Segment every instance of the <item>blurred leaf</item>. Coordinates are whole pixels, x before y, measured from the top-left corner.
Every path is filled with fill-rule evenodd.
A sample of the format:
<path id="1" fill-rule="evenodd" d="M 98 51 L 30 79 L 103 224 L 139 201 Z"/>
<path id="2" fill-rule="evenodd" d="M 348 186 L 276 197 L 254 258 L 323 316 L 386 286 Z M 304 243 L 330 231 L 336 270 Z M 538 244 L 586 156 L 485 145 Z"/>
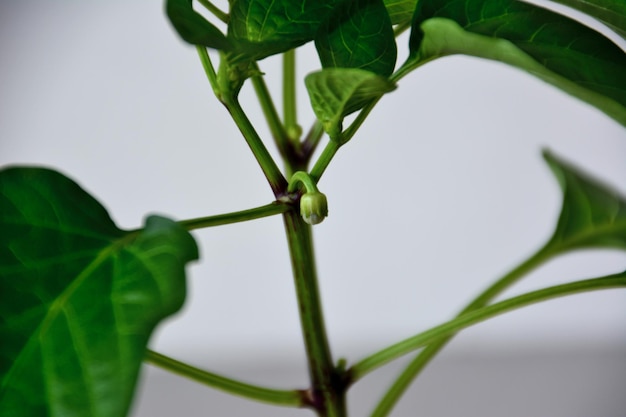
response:
<path id="1" fill-rule="evenodd" d="M 417 0 L 384 0 L 385 7 L 386 7 L 392 23 L 394 25 L 401 25 L 409 22 L 412 17 L 417 4 Z"/>
<path id="2" fill-rule="evenodd" d="M 145 229 L 126 233 L 117 228 L 103 207 L 75 183 L 57 172 L 40 168 L 10 168 L 0 171 L 0 338 L 0 408 L 3 416 L 19 417 L 74 416 L 124 417 L 128 410 L 149 337 L 158 322 L 180 309 L 185 297 L 185 263 L 197 258 L 197 248 L 191 236 L 174 221 L 154 216 L 147 219 Z"/>
<path id="3" fill-rule="evenodd" d="M 626 249 L 626 199 L 605 185 L 592 178 L 548 152 L 544 152 L 544 157 L 558 180 L 563 192 L 563 203 L 557 226 L 553 236 L 547 246 L 548 249 L 558 252 L 575 249 L 596 247 Z"/>
<path id="4" fill-rule="evenodd" d="M 231 0 L 230 21 L 228 28 L 228 36 L 237 46 L 239 53 L 247 58 L 259 59 L 289 50 L 312 40 L 322 22 L 324 22 L 342 0 L 305 0 L 301 1 L 281 0 Z"/>
<path id="5" fill-rule="evenodd" d="M 183 40 L 194 45 L 200 45 L 220 50 L 227 50 L 231 49 L 230 43 L 226 37 L 219 29 L 209 22 L 201 15 L 193 10 L 192 5 L 192 0 L 166 0 L 166 13 L 170 21 Z"/>
<path id="6" fill-rule="evenodd" d="M 382 95 L 395 89 L 395 84 L 386 78 L 371 72 L 359 69 L 349 68 L 330 68 L 307 75 L 305 79 L 305 84 L 309 94 L 312 106 L 317 118 L 322 124 L 332 140 L 340 141 L 341 135 L 343 118 L 347 115 L 360 109 L 370 101 Z"/>
<path id="7" fill-rule="evenodd" d="M 552 1 L 563 4 L 578 10 L 586 14 L 595 18 L 612 29 L 622 37 L 626 39 L 626 1 L 622 0 L 552 0 Z"/>
<path id="8" fill-rule="evenodd" d="M 434 0 L 420 0 L 414 17 L 410 42 L 410 57 L 404 68 L 405 72 L 435 58 L 453 54 L 466 54 L 501 61 L 525 70 L 571 94 L 595 106 L 626 126 L 626 53 L 601 34 L 569 18 L 533 5 L 512 0 L 468 0 L 456 1 Z"/>
<path id="9" fill-rule="evenodd" d="M 382 0 L 352 0 L 337 9 L 320 28 L 315 40 L 315 44 L 323 67 L 328 68 L 338 67 L 343 68 L 358 68 L 370 71 L 385 76 L 391 75 L 395 66 L 397 51 L 392 25 Z"/>

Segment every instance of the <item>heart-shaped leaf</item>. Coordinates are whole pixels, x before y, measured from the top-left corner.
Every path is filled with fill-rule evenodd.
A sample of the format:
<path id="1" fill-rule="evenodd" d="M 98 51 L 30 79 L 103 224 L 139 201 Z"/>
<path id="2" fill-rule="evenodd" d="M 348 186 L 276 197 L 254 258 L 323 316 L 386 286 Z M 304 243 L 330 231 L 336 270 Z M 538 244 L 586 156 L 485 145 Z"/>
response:
<path id="1" fill-rule="evenodd" d="M 0 339 L 0 409 L 3 415 L 15 417 L 82 416 L 121 417 L 127 413 L 150 334 L 159 321 L 180 309 L 185 297 L 185 263 L 197 258 L 197 247 L 189 233 L 173 221 L 155 216 L 148 218 L 144 230 L 125 232 L 117 228 L 103 207 L 75 183 L 57 172 L 41 168 L 9 168 L 0 172 Z"/>
<path id="2" fill-rule="evenodd" d="M 410 57 L 404 69 L 416 67 L 434 58 L 459 53 L 501 61 L 525 70 L 577 97 L 595 106 L 626 126 L 626 54 L 608 38 L 572 19 L 533 5 L 513 0 L 465 0 L 459 1 L 419 0 L 413 22 L 410 43 Z"/>
<path id="3" fill-rule="evenodd" d="M 352 0 L 337 9 L 320 28 L 315 40 L 315 44 L 323 67 L 358 68 L 370 71 L 385 76 L 390 76 L 394 69 L 397 53 L 392 24 L 382 0 Z"/>
<path id="4" fill-rule="evenodd" d="M 312 40 L 322 22 L 324 22 L 342 0 L 305 0 L 301 1 L 283 0 L 231 0 L 230 21 L 228 28 L 228 37 L 237 45 L 238 53 L 248 58 L 259 59 L 294 48 Z"/>
<path id="5" fill-rule="evenodd" d="M 547 245 L 547 249 L 558 252 L 584 248 L 611 248 L 626 249 L 626 199 L 610 188 L 585 174 L 548 152 L 544 152 L 544 157 L 557 178 L 563 191 L 563 203 L 557 226 L 552 238 Z"/>
<path id="6" fill-rule="evenodd" d="M 417 0 L 384 0 L 385 7 L 386 7 L 392 23 L 394 25 L 402 25 L 408 23 L 411 19 L 413 15 L 417 4 Z"/>
<path id="7" fill-rule="evenodd" d="M 360 109 L 371 100 L 395 89 L 396 85 L 386 78 L 371 72 L 359 69 L 349 68 L 331 68 L 306 75 L 305 82 L 312 106 L 317 118 L 321 123 L 332 140 L 341 142 L 342 121 L 345 116 Z"/>
<path id="8" fill-rule="evenodd" d="M 620 0 L 551 0 L 569 6 L 593 17 L 607 25 L 622 37 L 626 39 L 626 1 Z"/>

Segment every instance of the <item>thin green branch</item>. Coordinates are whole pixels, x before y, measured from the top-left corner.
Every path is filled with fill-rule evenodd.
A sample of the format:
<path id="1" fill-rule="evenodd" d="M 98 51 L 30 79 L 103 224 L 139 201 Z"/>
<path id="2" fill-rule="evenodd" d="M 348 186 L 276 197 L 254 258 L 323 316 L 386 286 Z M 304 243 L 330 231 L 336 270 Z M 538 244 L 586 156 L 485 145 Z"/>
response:
<path id="1" fill-rule="evenodd" d="M 317 183 L 325 171 L 331 161 L 341 146 L 336 142 L 331 140 L 327 144 L 322 153 L 311 170 L 310 173 L 311 178 Z"/>
<path id="2" fill-rule="evenodd" d="M 254 89 L 275 142 L 279 151 L 285 160 L 289 157 L 289 149 L 290 145 L 288 141 L 287 133 L 281 121 L 270 93 L 258 67 L 256 64 L 255 68 L 259 73 L 251 78 Z"/>
<path id="3" fill-rule="evenodd" d="M 273 159 L 267 150 L 256 130 L 241 107 L 239 101 L 233 97 L 225 97 L 223 102 L 229 111 L 233 119 L 237 125 L 249 146 L 267 179 L 276 198 L 281 198 L 287 186 L 287 182 Z"/>
<path id="4" fill-rule="evenodd" d="M 298 390 L 279 390 L 262 387 L 245 383 L 209 372 L 202 370 L 148 349 L 145 360 L 149 363 L 167 370 L 174 373 L 220 390 L 249 399 L 281 406 L 294 407 L 304 407 L 306 404 L 306 392 Z"/>
<path id="5" fill-rule="evenodd" d="M 556 298 L 579 293 L 614 288 L 626 287 L 626 272 L 600 278 L 577 281 L 572 283 L 559 285 L 535 291 L 514 297 L 467 313 L 447 322 L 388 347 L 358 362 L 348 371 L 352 382 L 361 378 L 366 374 L 391 361 L 447 336 L 473 325 L 499 315 L 522 307 Z"/>
<path id="6" fill-rule="evenodd" d="M 283 55 L 283 113 L 285 129 L 292 144 L 299 146 L 300 142 L 301 128 L 298 124 L 297 119 L 297 102 L 296 98 L 297 92 L 296 88 L 295 49 L 287 50 Z"/>
<path id="7" fill-rule="evenodd" d="M 225 105 L 249 146 L 267 179 L 276 197 L 279 198 L 282 194 L 287 184 L 286 180 L 282 174 L 260 138 L 254 127 L 241 107 L 236 95 L 233 91 L 227 91 L 220 87 L 219 81 L 207 51 L 204 47 L 197 46 L 197 50 L 206 74 L 216 97 Z"/>
<path id="8" fill-rule="evenodd" d="M 347 129 L 342 132 L 338 141 L 329 141 L 327 145 L 311 170 L 311 177 L 318 181 L 341 146 L 349 141 L 354 136 L 365 120 L 371 111 L 378 102 L 382 96 L 371 100 L 359 113 Z"/>
<path id="9" fill-rule="evenodd" d="M 241 211 L 223 214 L 204 217 L 180 221 L 178 223 L 188 230 L 192 230 L 217 226 L 241 222 L 262 218 L 284 213 L 292 209 L 291 205 L 282 202 L 276 201 L 266 205 Z"/>
<path id="10" fill-rule="evenodd" d="M 200 59 L 203 67 L 215 96 L 221 101 L 221 94 L 218 83 L 215 69 L 212 63 L 210 58 L 206 47 L 198 45 L 196 45 L 196 49 Z"/>
<path id="11" fill-rule="evenodd" d="M 361 126 L 377 103 L 379 102 L 383 95 L 371 100 L 358 114 L 354 120 L 346 130 L 341 133 L 340 143 L 344 144 L 347 143 L 355 134 Z"/>
<path id="12" fill-rule="evenodd" d="M 312 155 L 315 151 L 324 133 L 324 129 L 322 124 L 316 119 L 312 125 L 309 131 L 302 142 L 301 149 L 302 153 L 305 157 L 308 162 Z"/>
<path id="13" fill-rule="evenodd" d="M 454 335 L 452 334 L 435 341 L 424 349 L 413 359 L 387 391 L 371 415 L 371 417 L 383 417 L 388 415 L 397 402 L 420 372 L 452 338 Z M 461 312 L 457 317 L 485 306 L 498 295 L 508 288 L 524 276 L 551 258 L 553 253 L 547 250 L 547 246 L 544 246 L 485 290 L 478 296 L 466 307 Z"/>
<path id="14" fill-rule="evenodd" d="M 201 4 L 207 9 L 215 16 L 224 23 L 228 24 L 230 16 L 226 13 L 224 12 L 208 0 L 198 0 L 200 4 Z"/>
<path id="15" fill-rule="evenodd" d="M 294 211 L 286 212 L 283 216 L 291 260 L 299 309 L 301 325 L 307 356 L 309 372 L 312 387 L 310 393 L 312 402 L 320 417 L 345 417 L 346 413 L 345 404 L 345 387 L 342 374 L 334 365 L 326 333 L 322 308 L 318 289 L 316 268 L 311 233 L 311 227 L 305 223 L 300 214 Z"/>

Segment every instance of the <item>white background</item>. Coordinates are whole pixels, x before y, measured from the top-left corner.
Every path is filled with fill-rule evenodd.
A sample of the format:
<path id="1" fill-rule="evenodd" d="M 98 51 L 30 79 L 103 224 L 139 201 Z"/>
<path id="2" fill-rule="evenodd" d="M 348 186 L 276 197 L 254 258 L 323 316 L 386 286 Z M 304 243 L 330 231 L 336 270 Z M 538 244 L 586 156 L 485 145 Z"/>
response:
<path id="1" fill-rule="evenodd" d="M 560 190 L 539 153 L 546 146 L 626 194 L 626 129 L 598 111 L 515 69 L 476 59 L 453 57 L 431 63 L 400 82 L 399 89 L 383 99 L 354 139 L 340 151 L 318 186 L 329 197 L 330 217 L 315 229 L 321 289 L 334 354 L 354 359 L 449 319 L 486 285 L 537 249 L 550 235 L 560 208 Z M 194 49 L 180 41 L 166 20 L 160 2 L 0 1 L 0 164 L 46 164 L 75 179 L 100 200 L 121 228 L 138 228 L 146 214 L 157 212 L 180 220 L 244 209 L 269 203 L 273 196 L 246 145 L 225 110 L 215 101 Z M 219 370 L 226 361 L 261 355 L 285 355 L 302 358 L 302 346 L 293 287 L 280 216 L 264 220 L 194 232 L 200 246 L 202 262 L 190 267 L 189 297 L 183 312 L 159 327 L 150 347 L 177 357 L 201 351 L 203 365 Z M 626 292 L 616 290 L 572 297 L 529 308 L 472 328 L 458 338 L 453 349 L 566 349 L 589 346 L 626 346 Z M 611 251 L 575 254 L 549 264 L 510 291 L 509 295 L 577 279 L 624 271 L 626 254 Z M 267 132 L 248 85 L 243 93 L 244 104 L 273 153 Z M 268 59 L 260 62 L 278 99 L 278 60 Z M 300 53 L 299 76 L 318 66 L 313 48 Z M 298 111 L 305 131 L 313 119 L 302 84 Z M 401 54 L 406 54 L 406 38 L 400 42 Z"/>

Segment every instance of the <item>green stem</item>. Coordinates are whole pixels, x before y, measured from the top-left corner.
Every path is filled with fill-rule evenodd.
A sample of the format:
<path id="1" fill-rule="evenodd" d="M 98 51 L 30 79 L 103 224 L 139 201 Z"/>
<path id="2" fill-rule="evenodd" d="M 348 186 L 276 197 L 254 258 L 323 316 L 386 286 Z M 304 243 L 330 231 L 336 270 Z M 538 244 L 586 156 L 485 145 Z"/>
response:
<path id="1" fill-rule="evenodd" d="M 215 69 L 212 63 L 208 54 L 207 48 L 203 46 L 197 45 L 196 49 L 202 64 L 203 68 L 208 79 L 215 96 L 221 101 L 221 94 L 219 86 Z"/>
<path id="2" fill-rule="evenodd" d="M 354 136 L 365 120 L 371 111 L 378 102 L 382 96 L 372 100 L 362 109 L 348 128 L 342 132 L 339 141 L 329 141 L 326 147 L 315 164 L 311 172 L 311 176 L 316 182 L 318 181 L 341 146 L 349 141 Z"/>
<path id="3" fill-rule="evenodd" d="M 467 313 L 447 322 L 384 349 L 356 363 L 349 371 L 352 382 L 361 378 L 366 374 L 389 362 L 415 350 L 439 340 L 443 337 L 454 334 L 463 329 L 501 314 L 533 304 L 564 296 L 585 292 L 614 288 L 626 287 L 626 272 L 599 278 L 578 281 L 551 287 L 517 296 Z"/>
<path id="4" fill-rule="evenodd" d="M 225 97 L 223 102 L 240 130 L 263 171 L 275 196 L 281 198 L 287 185 L 287 181 L 280 171 L 278 167 L 266 148 L 261 139 L 235 97 Z"/>
<path id="5" fill-rule="evenodd" d="M 322 153 L 311 170 L 310 173 L 311 178 L 317 183 L 321 177 L 331 161 L 341 146 L 336 142 L 331 140 L 327 144 Z"/>
<path id="6" fill-rule="evenodd" d="M 292 209 L 292 206 L 281 202 L 273 202 L 263 206 L 236 212 L 235 212 L 198 218 L 180 221 L 178 222 L 187 230 L 192 230 L 223 225 L 252 220 L 284 213 Z"/>
<path id="7" fill-rule="evenodd" d="M 228 23 L 229 21 L 229 15 L 220 9 L 211 2 L 208 0 L 198 0 L 200 4 L 201 4 L 212 13 L 220 20 L 224 23 Z"/>
<path id="8" fill-rule="evenodd" d="M 227 91 L 220 87 L 218 78 L 207 51 L 204 47 L 197 46 L 197 50 L 201 60 L 204 69 L 216 97 L 225 105 L 244 137 L 249 146 L 262 169 L 276 197 L 280 198 L 287 184 L 286 180 L 278 168 L 250 121 L 241 107 L 233 91 Z"/>
<path id="9" fill-rule="evenodd" d="M 341 143 L 344 144 L 350 140 L 355 134 L 361 126 L 368 116 L 374 107 L 382 97 L 381 96 L 374 99 L 367 104 L 359 113 L 354 120 L 350 125 L 341 135 Z"/>
<path id="10" fill-rule="evenodd" d="M 209 372 L 194 367 L 153 351 L 147 349 L 146 358 L 147 362 L 177 374 L 231 394 L 238 395 L 250 399 L 281 406 L 294 407 L 304 407 L 306 404 L 306 396 L 304 391 L 294 390 L 279 390 L 266 388 L 245 383 Z"/>
<path id="11" fill-rule="evenodd" d="M 288 190 L 287 188 L 288 193 L 292 193 L 296 192 L 300 183 L 304 186 L 306 193 L 315 193 L 319 192 L 317 185 L 314 181 L 309 174 L 303 171 L 299 171 L 294 173 L 291 177 L 289 181 Z"/>
<path id="12" fill-rule="evenodd" d="M 288 158 L 290 145 L 288 142 L 287 134 L 279 116 L 266 84 L 262 75 L 256 75 L 251 78 L 254 89 L 275 142 L 279 151 L 285 160 Z M 258 66 L 256 68 L 258 71 Z"/>
<path id="13" fill-rule="evenodd" d="M 320 417 L 345 417 L 345 386 L 342 373 L 334 365 L 326 334 L 323 313 L 318 289 L 311 227 L 294 211 L 290 211 L 283 214 L 284 221 L 290 254 L 299 309 L 301 324 L 307 356 L 309 373 L 311 382 L 310 400 Z"/>
<path id="14" fill-rule="evenodd" d="M 302 154 L 306 156 L 307 162 L 315 151 L 324 133 L 323 125 L 316 119 L 303 141 L 301 146 Z"/>
<path id="15" fill-rule="evenodd" d="M 435 341 L 429 345 L 413 359 L 385 394 L 370 417 L 386 417 L 417 376 L 436 355 L 452 338 L 454 333 Z M 551 253 L 544 246 L 527 259 L 505 275 L 485 290 L 466 307 L 461 312 L 457 317 L 460 317 L 467 313 L 481 308 L 488 304 L 491 300 L 501 293 L 531 271 L 550 259 Z"/>
<path id="16" fill-rule="evenodd" d="M 295 56 L 295 49 L 287 50 L 283 55 L 283 108 L 284 124 L 289 138 L 294 145 L 296 144 L 299 146 L 299 141 L 301 133 L 301 129 L 297 121 L 296 83 Z"/>

